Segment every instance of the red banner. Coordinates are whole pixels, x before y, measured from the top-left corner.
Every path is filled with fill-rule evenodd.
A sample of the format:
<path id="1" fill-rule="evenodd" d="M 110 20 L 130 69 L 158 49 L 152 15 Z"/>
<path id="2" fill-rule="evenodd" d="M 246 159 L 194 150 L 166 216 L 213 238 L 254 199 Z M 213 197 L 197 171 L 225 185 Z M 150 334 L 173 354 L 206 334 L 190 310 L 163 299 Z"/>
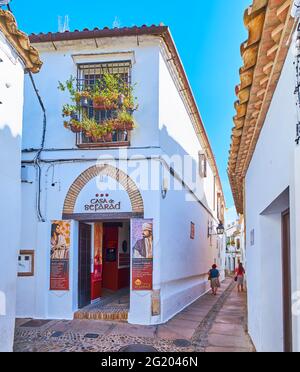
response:
<path id="1" fill-rule="evenodd" d="M 133 259 L 132 270 L 132 277 L 133 287 L 132 289 L 136 291 L 141 290 L 151 291 L 152 289 L 153 273 L 153 260 L 151 259 Z"/>
<path id="2" fill-rule="evenodd" d="M 69 262 L 70 261 L 61 259 L 59 260 L 51 260 L 51 264 L 50 285 L 50 290 L 60 291 L 64 291 L 69 290 Z"/>
<path id="3" fill-rule="evenodd" d="M 132 289 L 135 291 L 151 291 L 153 287 L 153 220 L 133 219 L 132 222 L 132 248 L 133 252 L 132 267 Z"/>

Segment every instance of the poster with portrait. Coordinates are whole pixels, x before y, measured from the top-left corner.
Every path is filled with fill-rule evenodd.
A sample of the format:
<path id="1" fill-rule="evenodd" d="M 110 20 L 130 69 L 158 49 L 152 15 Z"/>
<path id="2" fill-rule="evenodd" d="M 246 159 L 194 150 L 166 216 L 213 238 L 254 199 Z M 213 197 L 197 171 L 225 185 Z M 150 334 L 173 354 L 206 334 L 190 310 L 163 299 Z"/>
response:
<path id="1" fill-rule="evenodd" d="M 133 219 L 131 231 L 132 231 L 132 290 L 137 291 L 151 291 L 153 286 L 153 220 L 147 219 Z"/>
<path id="2" fill-rule="evenodd" d="M 70 240 L 70 221 L 52 221 L 51 228 L 51 235 L 50 270 L 50 290 L 57 291 L 65 291 L 69 290 L 69 262 Z"/>

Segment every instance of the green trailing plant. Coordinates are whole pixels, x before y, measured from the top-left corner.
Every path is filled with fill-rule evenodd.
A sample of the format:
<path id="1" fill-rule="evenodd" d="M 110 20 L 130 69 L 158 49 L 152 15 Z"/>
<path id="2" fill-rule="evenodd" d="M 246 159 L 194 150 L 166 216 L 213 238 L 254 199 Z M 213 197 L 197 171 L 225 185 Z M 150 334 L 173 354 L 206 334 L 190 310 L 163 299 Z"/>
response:
<path id="1" fill-rule="evenodd" d="M 123 84 L 122 93 L 124 97 L 123 108 L 129 111 L 134 111 L 138 110 L 138 108 L 137 97 L 134 96 L 134 92 L 136 85 L 129 85 Z"/>
<path id="2" fill-rule="evenodd" d="M 81 132 L 83 129 L 82 122 L 79 121 L 75 119 L 71 119 L 68 121 L 64 121 L 64 126 L 65 128 L 70 130 L 75 133 Z"/>
<path id="3" fill-rule="evenodd" d="M 70 99 L 73 104 L 64 104 L 62 111 L 62 115 L 65 119 L 69 116 L 70 120 L 64 122 L 64 126 L 74 132 L 83 131 L 87 137 L 100 138 L 106 137 L 111 139 L 111 135 L 114 130 L 132 130 L 135 126 L 134 120 L 132 115 L 133 111 L 138 109 L 137 100 L 134 96 L 134 90 L 135 86 L 129 86 L 116 75 L 107 73 L 95 83 L 93 87 L 88 87 L 81 91 L 77 91 L 77 82 L 76 78 L 72 76 L 64 83 L 59 82 L 58 89 L 64 92 L 68 91 L 70 95 Z M 106 119 L 102 124 L 97 123 L 95 119 L 88 117 L 86 108 L 88 104 L 87 99 L 93 101 L 94 109 L 103 110 L 116 110 L 117 116 L 113 119 Z M 81 122 L 77 119 L 82 116 Z"/>
<path id="4" fill-rule="evenodd" d="M 77 113 L 78 111 L 78 107 L 74 105 L 66 104 L 63 106 L 62 115 L 64 117 L 69 117 Z"/>
<path id="5" fill-rule="evenodd" d="M 81 98 L 87 98 L 91 99 L 92 97 L 92 93 L 89 87 L 87 87 L 81 91 L 80 92 L 77 88 L 77 80 L 75 77 L 71 76 L 65 83 L 59 82 L 58 89 L 62 91 L 63 92 L 67 91 L 69 92 L 71 101 L 77 104 L 80 102 Z"/>
<path id="6" fill-rule="evenodd" d="M 135 123 L 132 115 L 126 111 L 119 111 L 117 116 L 116 118 L 111 120 L 111 124 L 115 130 L 131 130 L 135 128 Z"/>
<path id="7" fill-rule="evenodd" d="M 92 137 L 92 134 L 97 130 L 98 124 L 96 120 L 92 118 L 90 118 L 85 115 L 82 120 L 82 127 L 84 132 L 87 137 Z"/>

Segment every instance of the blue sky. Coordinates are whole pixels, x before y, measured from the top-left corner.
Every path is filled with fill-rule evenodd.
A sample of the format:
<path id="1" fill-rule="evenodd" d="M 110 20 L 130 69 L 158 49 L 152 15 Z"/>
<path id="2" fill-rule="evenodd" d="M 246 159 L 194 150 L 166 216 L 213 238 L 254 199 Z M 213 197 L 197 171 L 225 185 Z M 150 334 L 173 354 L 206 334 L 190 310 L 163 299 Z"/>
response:
<path id="1" fill-rule="evenodd" d="M 56 1 L 20 0 L 12 0 L 11 7 L 18 20 L 19 27 L 27 33 L 54 32 L 58 30 L 58 16 L 69 15 L 71 30 L 77 29 L 112 26 L 117 16 L 121 26 L 144 25 L 158 24 L 162 22 L 170 27 L 199 106 L 202 117 L 215 154 L 221 177 L 228 207 L 233 207 L 233 200 L 226 172 L 231 131 L 233 125 L 232 118 L 234 114 L 233 104 L 236 99 L 234 92 L 235 86 L 239 81 L 239 68 L 242 63 L 240 55 L 240 44 L 248 38 L 243 22 L 243 13 L 252 0 L 188 0 L 184 1 L 174 0 L 152 0 L 151 2 L 139 0 L 122 1 L 118 0 L 111 1 L 95 0 L 85 1 L 63 0 Z"/>

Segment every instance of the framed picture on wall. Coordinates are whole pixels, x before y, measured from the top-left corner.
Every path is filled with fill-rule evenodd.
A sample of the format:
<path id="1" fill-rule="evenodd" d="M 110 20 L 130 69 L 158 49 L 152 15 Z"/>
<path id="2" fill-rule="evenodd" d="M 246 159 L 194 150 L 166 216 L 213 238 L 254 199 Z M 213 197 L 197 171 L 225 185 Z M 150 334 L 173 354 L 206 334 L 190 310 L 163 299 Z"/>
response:
<path id="1" fill-rule="evenodd" d="M 21 250 L 18 257 L 18 276 L 21 277 L 29 277 L 34 276 L 34 251 L 32 250 Z"/>
<path id="2" fill-rule="evenodd" d="M 195 239 L 195 225 L 192 221 L 191 224 L 190 238 L 193 240 Z"/>

